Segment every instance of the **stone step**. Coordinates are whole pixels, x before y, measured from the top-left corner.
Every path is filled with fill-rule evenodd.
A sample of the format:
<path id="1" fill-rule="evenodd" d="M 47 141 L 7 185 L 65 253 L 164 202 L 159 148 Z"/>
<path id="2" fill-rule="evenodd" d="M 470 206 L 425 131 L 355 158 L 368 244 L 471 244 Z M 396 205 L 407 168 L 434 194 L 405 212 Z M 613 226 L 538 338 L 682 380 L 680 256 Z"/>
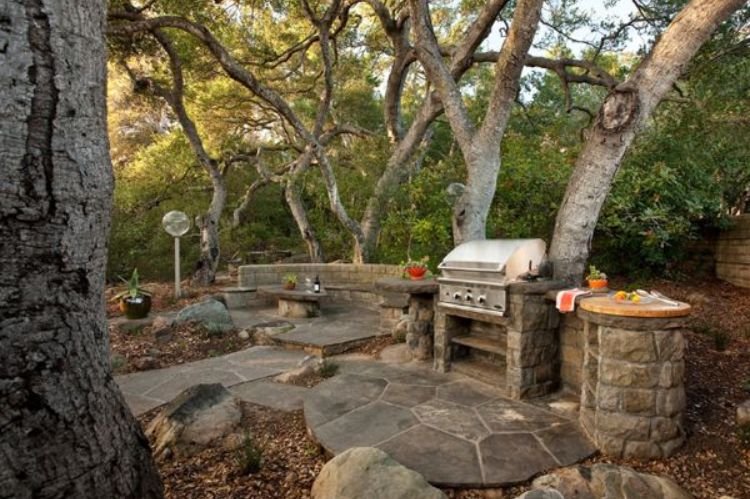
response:
<path id="1" fill-rule="evenodd" d="M 476 336 L 474 335 L 469 335 L 467 336 L 460 336 L 452 338 L 452 342 L 460 345 L 490 353 L 495 354 L 504 358 L 506 354 L 506 350 L 504 346 L 499 343 L 499 340 Z"/>
<path id="2" fill-rule="evenodd" d="M 506 368 L 505 364 L 493 364 L 474 359 L 462 359 L 451 362 L 451 370 L 455 372 L 460 373 L 488 384 L 492 385 L 501 389 L 506 390 Z"/>

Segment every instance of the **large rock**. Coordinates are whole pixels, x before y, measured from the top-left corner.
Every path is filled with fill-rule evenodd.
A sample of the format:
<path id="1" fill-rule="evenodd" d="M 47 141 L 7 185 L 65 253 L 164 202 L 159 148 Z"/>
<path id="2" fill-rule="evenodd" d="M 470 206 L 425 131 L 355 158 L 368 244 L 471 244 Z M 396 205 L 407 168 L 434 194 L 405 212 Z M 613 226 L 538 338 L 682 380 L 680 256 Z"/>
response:
<path id="1" fill-rule="evenodd" d="M 174 324 L 179 324 L 187 322 L 196 322 L 202 324 L 209 332 L 221 334 L 235 328 L 228 310 L 225 305 L 218 301 L 214 300 L 205 300 L 205 301 L 188 306 L 182 309 L 177 315 L 174 320 Z"/>
<path id="2" fill-rule="evenodd" d="M 151 422 L 146 431 L 147 436 L 155 438 L 153 450 L 155 456 L 160 457 L 171 455 L 180 456 L 190 455 L 206 446 L 220 442 L 236 433 L 241 420 L 242 414 L 238 401 L 222 384 L 199 384 L 186 389 L 170 402 L 160 414 Z"/>
<path id="3" fill-rule="evenodd" d="M 595 499 L 599 498 L 614 499 L 690 499 L 692 496 L 679 487 L 675 482 L 668 478 L 637 472 L 630 468 L 608 464 L 596 464 L 590 467 L 578 466 L 562 469 L 550 474 L 542 476 L 533 481 L 532 487 L 536 491 L 543 492 L 547 495 L 522 495 L 523 499 L 544 498 L 552 498 L 551 490 L 557 491 L 566 499 Z"/>
<path id="4" fill-rule="evenodd" d="M 368 447 L 360 447 L 349 449 L 335 457 L 324 466 L 314 483 L 311 491 L 313 499 L 442 499 L 447 498 L 441 491 L 431 486 L 420 474 L 401 465 L 380 449 Z"/>
<path id="5" fill-rule="evenodd" d="M 308 355 L 298 363 L 297 367 L 291 370 L 285 372 L 275 377 L 275 381 L 288 384 L 294 384 L 305 378 L 309 377 L 319 372 L 325 364 L 323 360 L 317 357 L 310 355 Z"/>
<path id="6" fill-rule="evenodd" d="M 251 327 L 249 332 L 253 339 L 256 345 L 276 345 L 276 336 L 292 330 L 296 326 L 289 322 L 280 320 L 257 324 Z"/>

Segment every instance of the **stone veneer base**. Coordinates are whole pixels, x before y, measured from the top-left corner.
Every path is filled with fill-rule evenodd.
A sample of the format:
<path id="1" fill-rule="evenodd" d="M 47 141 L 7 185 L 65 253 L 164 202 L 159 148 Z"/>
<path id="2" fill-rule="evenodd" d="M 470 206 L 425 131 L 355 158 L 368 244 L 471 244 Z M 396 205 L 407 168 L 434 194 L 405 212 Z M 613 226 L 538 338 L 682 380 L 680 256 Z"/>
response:
<path id="1" fill-rule="evenodd" d="M 582 372 L 580 423 L 604 454 L 617 457 L 645 459 L 668 457 L 685 441 L 683 421 L 686 404 L 684 385 L 685 371 L 684 351 L 685 341 L 682 329 L 685 324 L 685 318 L 669 320 L 619 317 L 615 320 L 610 316 L 580 310 L 577 315 L 583 322 L 584 355 Z"/>

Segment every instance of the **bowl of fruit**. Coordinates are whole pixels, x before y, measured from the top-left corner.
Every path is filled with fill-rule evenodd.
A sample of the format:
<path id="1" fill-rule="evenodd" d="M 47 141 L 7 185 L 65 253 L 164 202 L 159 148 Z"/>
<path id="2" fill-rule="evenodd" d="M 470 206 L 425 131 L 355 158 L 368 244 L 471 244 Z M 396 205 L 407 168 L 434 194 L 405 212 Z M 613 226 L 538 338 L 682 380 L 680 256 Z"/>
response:
<path id="1" fill-rule="evenodd" d="M 618 303 L 634 305 L 651 303 L 654 299 L 647 296 L 644 296 L 634 291 L 632 292 L 621 290 L 611 295 L 611 299 Z"/>

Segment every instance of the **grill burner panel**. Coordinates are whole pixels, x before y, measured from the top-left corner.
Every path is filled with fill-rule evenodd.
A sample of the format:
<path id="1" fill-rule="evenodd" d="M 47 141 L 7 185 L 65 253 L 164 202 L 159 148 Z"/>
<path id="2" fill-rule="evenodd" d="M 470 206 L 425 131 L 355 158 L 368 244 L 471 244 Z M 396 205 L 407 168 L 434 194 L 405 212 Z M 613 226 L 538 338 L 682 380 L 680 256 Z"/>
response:
<path id="1" fill-rule="evenodd" d="M 449 253 L 440 265 L 442 277 L 438 279 L 440 286 L 439 300 L 445 307 L 480 311 L 492 315 L 505 315 L 508 307 L 506 287 L 508 283 L 518 279 L 521 274 L 538 267 L 544 258 L 546 246 L 542 239 L 515 239 L 513 240 L 491 240 L 471 241 L 459 246 Z"/>

